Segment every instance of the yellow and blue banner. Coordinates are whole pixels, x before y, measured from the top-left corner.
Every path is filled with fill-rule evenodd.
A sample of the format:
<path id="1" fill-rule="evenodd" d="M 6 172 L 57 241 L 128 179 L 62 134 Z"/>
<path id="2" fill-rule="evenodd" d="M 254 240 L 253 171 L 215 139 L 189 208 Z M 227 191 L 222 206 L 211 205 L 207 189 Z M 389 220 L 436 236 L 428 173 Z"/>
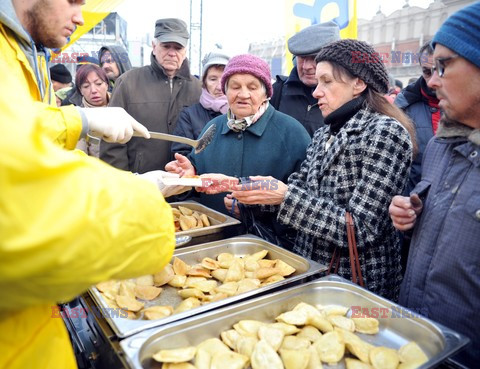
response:
<path id="1" fill-rule="evenodd" d="M 88 0 L 82 8 L 82 13 L 84 21 L 84 25 L 77 27 L 71 36 L 70 35 L 69 41 L 65 46 L 60 49 L 51 50 L 55 53 L 53 54 L 58 54 L 67 48 L 72 44 L 78 40 L 81 36 L 88 32 L 97 24 L 102 20 L 119 5 L 125 0 Z"/>
<path id="2" fill-rule="evenodd" d="M 311 25 L 326 22 L 332 20 L 339 25 L 341 38 L 357 38 L 357 0 L 285 0 L 286 8 L 286 27 L 285 38 L 287 43 L 289 38 L 303 29 Z M 292 57 L 286 46 L 286 70 L 288 75 L 293 66 Z"/>

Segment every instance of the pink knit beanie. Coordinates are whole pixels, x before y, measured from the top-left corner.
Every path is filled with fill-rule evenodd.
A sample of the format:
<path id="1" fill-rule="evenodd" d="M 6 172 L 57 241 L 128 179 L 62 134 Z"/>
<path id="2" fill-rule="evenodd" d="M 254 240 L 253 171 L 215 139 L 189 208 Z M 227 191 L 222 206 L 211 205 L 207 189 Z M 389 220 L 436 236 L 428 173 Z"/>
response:
<path id="1" fill-rule="evenodd" d="M 230 76 L 237 73 L 244 74 L 249 74 L 254 76 L 260 80 L 266 87 L 267 97 L 272 97 L 273 92 L 270 69 L 269 65 L 262 59 L 254 55 L 248 54 L 243 54 L 231 58 L 225 68 L 221 81 L 222 91 L 226 94 L 225 86 Z"/>

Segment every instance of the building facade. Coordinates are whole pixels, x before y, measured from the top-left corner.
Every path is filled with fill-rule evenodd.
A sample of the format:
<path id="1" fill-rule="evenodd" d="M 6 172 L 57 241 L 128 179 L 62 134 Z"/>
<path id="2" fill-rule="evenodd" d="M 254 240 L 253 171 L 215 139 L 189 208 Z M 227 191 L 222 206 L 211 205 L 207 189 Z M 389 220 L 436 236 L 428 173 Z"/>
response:
<path id="1" fill-rule="evenodd" d="M 410 6 L 408 2 L 400 9 L 387 16 L 379 10 L 372 20 L 358 19 L 358 39 L 363 40 L 373 45 L 375 49 L 385 62 L 390 73 L 397 79 L 401 80 L 405 85 L 410 78 L 421 76 L 421 70 L 418 63 L 418 49 L 426 42 L 432 39 L 437 30 L 448 17 L 460 9 L 474 2 L 470 0 L 434 0 L 426 9 L 415 6 Z"/>

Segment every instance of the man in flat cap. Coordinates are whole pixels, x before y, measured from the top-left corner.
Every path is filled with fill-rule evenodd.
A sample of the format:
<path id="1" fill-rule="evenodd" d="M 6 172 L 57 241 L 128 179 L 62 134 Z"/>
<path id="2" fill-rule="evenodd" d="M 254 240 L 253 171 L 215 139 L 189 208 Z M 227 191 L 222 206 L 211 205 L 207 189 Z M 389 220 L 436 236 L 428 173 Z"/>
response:
<path id="1" fill-rule="evenodd" d="M 179 113 L 185 107 L 198 102 L 201 94 L 201 82 L 190 73 L 189 64 L 186 58 L 186 47 L 189 39 L 189 35 L 185 22 L 179 19 L 170 18 L 156 20 L 152 54 L 150 65 L 130 70 L 121 75 L 116 81 L 111 100 L 108 106 L 118 106 L 122 107 L 151 131 L 173 134 Z M 158 140 L 147 140 L 140 138 L 134 138 L 127 144 L 111 144 L 101 141 L 100 150 L 100 158 L 118 168 L 138 173 L 143 173 L 154 170 L 162 170 L 172 158 L 169 142 Z"/>
<path id="2" fill-rule="evenodd" d="M 313 98 L 312 94 L 317 84 L 315 77 L 316 64 L 314 60 L 316 55 L 324 45 L 340 39 L 338 25 L 332 21 L 324 23 L 318 24 L 307 27 L 293 36 L 288 41 L 288 49 L 296 57 L 296 65 L 292 70 L 289 76 L 277 76 L 276 81 L 273 86 L 274 90 L 273 95 L 270 102 L 276 109 L 297 119 L 306 129 L 311 137 L 319 127 L 323 126 L 323 118 L 317 104 L 317 100 Z"/>

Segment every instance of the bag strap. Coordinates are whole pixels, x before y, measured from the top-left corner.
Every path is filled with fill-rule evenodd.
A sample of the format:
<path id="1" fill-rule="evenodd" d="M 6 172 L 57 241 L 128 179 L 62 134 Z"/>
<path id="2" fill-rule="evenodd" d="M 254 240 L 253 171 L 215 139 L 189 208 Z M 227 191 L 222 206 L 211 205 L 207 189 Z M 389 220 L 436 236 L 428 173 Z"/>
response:
<path id="1" fill-rule="evenodd" d="M 351 266 L 352 282 L 358 284 L 364 288 L 364 282 L 361 270 L 356 241 L 355 235 L 354 224 L 353 218 L 348 211 L 345 214 L 346 225 L 347 229 L 347 237 L 349 249 L 350 262 Z"/>
<path id="2" fill-rule="evenodd" d="M 338 272 L 339 265 L 340 259 L 340 254 L 339 252 L 337 256 L 337 248 L 335 248 L 332 258 L 330 262 L 329 267 L 327 271 L 327 275 L 332 274 L 334 274 Z M 332 268 L 333 266 L 333 270 Z"/>

